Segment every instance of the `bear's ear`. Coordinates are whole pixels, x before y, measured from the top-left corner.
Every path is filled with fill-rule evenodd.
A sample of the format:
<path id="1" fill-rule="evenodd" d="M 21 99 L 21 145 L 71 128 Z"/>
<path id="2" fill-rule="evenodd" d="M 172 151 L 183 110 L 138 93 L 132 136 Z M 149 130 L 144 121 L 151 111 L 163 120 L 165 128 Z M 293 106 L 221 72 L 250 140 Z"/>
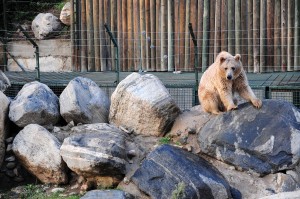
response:
<path id="1" fill-rule="evenodd" d="M 220 62 L 221 64 L 227 59 L 225 57 L 221 56 L 220 58 Z"/>
<path id="2" fill-rule="evenodd" d="M 236 61 L 239 61 L 241 57 L 241 55 L 240 54 L 236 54 L 234 58 Z"/>

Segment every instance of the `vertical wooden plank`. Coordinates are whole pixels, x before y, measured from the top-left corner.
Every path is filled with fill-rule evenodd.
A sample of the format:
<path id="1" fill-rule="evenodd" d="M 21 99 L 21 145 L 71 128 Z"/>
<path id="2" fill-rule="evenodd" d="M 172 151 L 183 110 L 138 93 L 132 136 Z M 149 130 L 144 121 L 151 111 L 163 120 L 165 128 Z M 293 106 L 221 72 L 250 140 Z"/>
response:
<path id="1" fill-rule="evenodd" d="M 128 64 L 128 48 L 129 50 L 128 43 L 128 29 L 129 27 L 127 21 L 128 23 L 128 18 L 126 17 L 130 14 L 128 13 L 127 15 L 127 1 L 122 1 L 122 30 L 123 40 L 122 44 L 123 44 L 122 57 L 123 64 L 120 64 L 121 67 L 123 71 L 129 71 Z"/>
<path id="2" fill-rule="evenodd" d="M 101 0 L 99 2 L 99 22 L 100 30 L 99 28 L 100 42 L 100 59 L 101 71 L 106 71 L 107 69 L 106 57 L 105 40 L 105 33 L 106 35 L 104 28 L 104 2 L 105 1 Z"/>
<path id="3" fill-rule="evenodd" d="M 180 0 L 175 0 L 174 3 L 174 8 L 175 28 L 175 33 L 174 38 L 175 36 L 174 46 L 175 58 L 174 56 L 175 71 L 178 71 L 180 67 L 180 55 L 179 57 L 180 51 L 179 49 L 180 45 L 180 23 L 179 25 L 180 19 Z"/>
<path id="4" fill-rule="evenodd" d="M 300 44 L 300 2 L 296 0 L 295 3 L 295 31 L 294 50 L 294 70 L 296 71 L 300 70 L 300 52 L 299 48 Z"/>
<path id="5" fill-rule="evenodd" d="M 140 48 L 141 49 L 140 64 L 142 66 L 140 66 L 142 70 L 146 70 L 146 45 L 147 35 L 146 31 L 145 16 L 145 0 L 141 0 L 139 1 L 140 9 L 140 42 L 141 40 L 140 45 L 141 43 Z"/>
<path id="6" fill-rule="evenodd" d="M 113 38 L 117 38 L 117 20 L 117 0 L 110 0 L 110 16 L 111 14 L 110 21 L 110 26 L 112 34 L 115 37 Z M 115 71 L 115 63 L 116 65 L 115 58 L 115 54 L 116 52 L 113 44 L 111 40 L 109 43 L 110 47 L 111 56 L 112 70 Z"/>
<path id="7" fill-rule="evenodd" d="M 133 11 L 134 15 L 133 19 L 134 25 L 134 67 L 135 71 L 138 71 L 140 67 L 141 49 L 140 50 L 141 46 L 140 35 L 141 34 L 140 30 L 139 11 L 139 0 L 133 0 Z"/>
<path id="8" fill-rule="evenodd" d="M 155 0 L 150 0 L 150 28 L 151 32 L 150 36 L 151 60 L 151 67 L 146 70 L 150 71 L 154 71 L 155 70 L 157 66 L 156 65 L 156 47 L 155 49 L 156 43 L 156 4 Z"/>
<path id="9" fill-rule="evenodd" d="M 254 47 L 253 51 L 254 55 L 254 73 L 258 73 L 259 71 L 260 62 L 259 57 L 260 53 L 259 52 L 260 48 L 259 44 L 260 42 L 259 38 L 260 34 L 260 14 L 260 0 L 254 0 L 253 5 L 253 43 Z"/>
<path id="10" fill-rule="evenodd" d="M 83 72 L 87 71 L 87 40 L 86 23 L 86 0 L 82 0 L 81 3 L 81 37 L 82 41 L 81 39 L 81 72 Z"/>
<path id="11" fill-rule="evenodd" d="M 145 70 L 147 70 L 148 71 L 151 67 L 151 47 L 150 49 L 151 43 L 151 32 L 150 9 L 150 0 L 145 0 L 145 11 L 146 35 L 146 66 Z"/>
<path id="12" fill-rule="evenodd" d="M 241 0 L 235 0 L 235 53 L 237 54 L 241 54 Z"/>
<path id="13" fill-rule="evenodd" d="M 167 71 L 167 67 L 168 65 L 167 60 L 168 62 L 167 55 L 167 19 L 167 1 L 165 0 L 161 0 L 161 10 L 160 8 L 161 16 L 161 43 L 161 55 L 160 53 L 161 61 L 161 70 L 163 71 Z"/>
<path id="14" fill-rule="evenodd" d="M 281 0 L 281 56 L 282 54 L 281 63 L 281 69 L 282 71 L 286 71 L 287 69 L 287 1 L 285 0 Z"/>
<path id="15" fill-rule="evenodd" d="M 247 68 L 248 64 L 248 53 L 247 49 L 248 43 L 248 30 L 247 32 L 248 24 L 248 20 L 247 22 L 248 15 L 247 10 L 248 12 L 248 5 L 247 1 L 243 0 L 241 2 L 241 37 L 241 50 L 240 54 L 242 54 L 242 56 L 241 60 L 244 67 Z"/>
<path id="16" fill-rule="evenodd" d="M 191 0 L 191 8 L 190 21 L 187 23 L 192 23 L 193 30 L 195 35 L 196 39 L 198 38 L 197 25 L 197 21 L 198 17 L 197 13 L 198 5 L 197 0 Z M 195 50 L 193 42 L 191 42 L 190 45 L 190 60 L 189 69 L 190 71 L 194 71 L 195 61 Z"/>
<path id="17" fill-rule="evenodd" d="M 209 61 L 208 63 L 209 65 L 213 63 L 214 61 L 214 46 L 215 26 L 215 0 L 214 1 L 210 1 L 209 3 L 210 8 L 209 25 L 210 29 L 209 27 L 209 48 L 208 52 L 209 56 Z"/>
<path id="18" fill-rule="evenodd" d="M 99 71 L 101 70 L 100 57 L 100 36 L 99 32 L 100 28 L 98 18 L 99 20 L 99 0 L 93 0 L 93 14 L 94 32 L 94 42 L 95 60 L 95 71 Z"/>
<path id="19" fill-rule="evenodd" d="M 93 18 L 93 0 L 87 0 L 86 3 L 87 24 L 87 36 L 88 54 L 88 71 L 95 71 L 95 61 L 94 56 L 95 58 L 94 43 L 94 35 Z"/>
<path id="20" fill-rule="evenodd" d="M 156 53 L 156 71 L 161 71 L 161 65 L 162 67 L 161 60 L 161 28 L 161 0 L 156 0 L 156 32 L 155 30 L 156 36 L 156 43 L 155 47 Z"/>
<path id="21" fill-rule="evenodd" d="M 117 2 L 117 39 L 119 47 L 119 56 L 118 54 L 119 60 L 119 68 L 120 72 L 123 65 L 123 37 L 122 30 L 123 26 L 122 28 L 123 23 L 122 16 L 123 15 L 122 12 L 123 9 L 122 8 L 123 4 L 120 0 L 120 2 L 116 0 Z"/>
<path id="22" fill-rule="evenodd" d="M 128 23 L 128 70 L 130 71 L 134 71 L 134 58 L 133 60 L 134 54 L 134 42 L 133 19 L 133 0 L 129 0 L 127 1 L 128 5 L 127 3 Z"/>
<path id="23" fill-rule="evenodd" d="M 267 72 L 272 72 L 274 69 L 274 58 L 275 60 L 274 51 L 274 16 L 274 8 L 275 8 L 273 0 L 267 0 L 267 61 L 266 59 Z"/>
<path id="24" fill-rule="evenodd" d="M 260 68 L 259 72 L 265 72 L 266 70 L 266 54 L 267 34 L 267 20 L 266 22 L 267 16 L 266 17 L 267 11 L 267 0 L 261 0 L 260 17 Z"/>
<path id="25" fill-rule="evenodd" d="M 247 28 L 248 34 L 248 65 L 247 70 L 248 72 L 252 72 L 254 71 L 254 67 L 253 50 L 253 0 L 249 0 L 247 1 L 248 5 L 248 30 Z"/>
<path id="26" fill-rule="evenodd" d="M 74 8 L 74 0 L 71 0 L 70 3 L 70 32 L 71 48 L 71 65 L 72 71 L 76 71 L 76 66 L 75 61 L 76 59 L 75 54 L 76 50 L 75 52 L 76 47 L 75 36 L 75 22 L 74 18 L 75 20 L 74 13 L 75 15 Z"/>
<path id="27" fill-rule="evenodd" d="M 294 40 L 294 34 L 293 34 L 295 29 L 294 26 L 294 10 L 295 12 L 294 5 L 294 0 L 289 0 L 288 3 L 288 31 L 287 35 L 288 39 L 287 50 L 287 70 L 289 71 L 293 71 L 294 69 L 293 65 L 294 63 L 293 59 L 294 54 L 293 50 Z"/>
<path id="28" fill-rule="evenodd" d="M 185 15 L 185 8 L 186 4 L 185 0 L 180 0 L 179 9 L 179 21 L 178 23 L 180 24 L 179 29 L 180 30 L 179 35 L 179 51 L 180 49 L 179 56 L 180 57 L 179 64 L 179 69 L 177 70 L 184 70 L 185 52 Z"/>
<path id="29" fill-rule="evenodd" d="M 172 0 L 168 0 L 168 71 L 174 71 L 174 1 Z"/>
<path id="30" fill-rule="evenodd" d="M 228 51 L 228 3 L 227 5 L 228 1 L 226 0 L 222 0 L 221 5 L 221 37 L 221 51 Z"/>
<path id="31" fill-rule="evenodd" d="M 274 24 L 274 71 L 280 71 L 281 69 L 281 0 L 275 0 L 275 4 Z"/>
<path id="32" fill-rule="evenodd" d="M 215 11 L 215 32 L 214 41 L 215 39 L 214 46 L 214 61 L 216 57 L 217 56 L 221 49 L 221 0 L 216 0 Z"/>
<path id="33" fill-rule="evenodd" d="M 185 35 L 185 48 L 184 52 L 185 56 L 184 61 L 184 71 L 188 71 L 189 66 L 190 62 L 190 34 L 188 29 L 188 25 L 190 21 L 190 0 L 186 0 L 186 4 L 185 6 L 186 10 L 185 25 L 185 31 L 184 29 Z"/>
<path id="34" fill-rule="evenodd" d="M 234 30 L 235 26 L 235 19 L 234 21 L 235 15 L 235 11 L 234 0 L 228 0 L 228 52 L 232 54 L 236 53 L 235 52 L 235 34 Z"/>
<path id="35" fill-rule="evenodd" d="M 197 34 L 198 50 L 198 55 L 199 71 L 202 71 L 202 47 L 203 39 L 202 41 L 203 35 L 203 9 L 204 1 L 200 0 L 198 0 L 198 14 L 197 12 L 198 18 L 197 27 L 195 29 L 197 30 Z M 223 0 L 226 1 L 228 0 Z"/>
<path id="36" fill-rule="evenodd" d="M 204 72 L 208 66 L 208 51 L 209 29 L 209 25 L 210 7 L 209 0 L 204 0 L 204 4 L 203 19 L 203 36 L 202 53 L 202 72 Z"/>
<path id="37" fill-rule="evenodd" d="M 104 45 L 105 52 L 105 56 L 107 67 L 106 65 L 106 70 L 111 71 L 112 69 L 112 62 L 111 47 L 111 40 L 109 36 L 105 31 L 104 33 L 105 37 L 105 47 Z M 110 25 L 111 19 L 111 9 L 110 0 L 104 0 L 104 11 L 103 9 L 104 15 L 104 23 L 109 24 L 111 29 L 111 23 Z"/>

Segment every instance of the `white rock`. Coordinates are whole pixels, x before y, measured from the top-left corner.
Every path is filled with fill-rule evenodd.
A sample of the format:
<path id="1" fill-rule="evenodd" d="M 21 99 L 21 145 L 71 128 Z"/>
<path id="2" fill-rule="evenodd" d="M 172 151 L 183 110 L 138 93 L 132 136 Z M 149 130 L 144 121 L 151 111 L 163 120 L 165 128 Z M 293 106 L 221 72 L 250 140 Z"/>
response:
<path id="1" fill-rule="evenodd" d="M 13 150 L 16 156 L 23 166 L 40 180 L 44 183 L 50 183 L 61 184 L 67 182 L 67 175 L 65 172 L 65 164 L 62 160 L 60 154 L 60 149 L 61 145 L 57 139 L 43 127 L 36 124 L 31 124 L 27 126 L 22 130 L 18 133 L 13 142 Z"/>
<path id="2" fill-rule="evenodd" d="M 72 130 L 75 135 L 65 138 L 60 150 L 62 157 L 70 169 L 79 175 L 97 183 L 98 186 L 113 186 L 122 180 L 125 174 L 126 153 L 125 146 L 125 139 L 127 134 L 121 131 L 117 128 L 111 125 L 103 123 L 99 123 L 97 124 L 89 124 L 73 127 Z"/>
<path id="3" fill-rule="evenodd" d="M 35 81 L 30 83 L 25 84 L 13 101 L 12 101 L 10 105 L 9 116 L 10 120 L 12 121 L 20 127 L 24 127 L 29 124 L 49 125 L 53 125 L 57 123 L 60 119 L 59 108 L 59 102 L 58 98 L 48 86 L 39 82 Z"/>
<path id="4" fill-rule="evenodd" d="M 60 18 L 61 22 L 65 24 L 66 25 L 70 26 L 70 14 L 71 16 L 70 10 L 70 6 L 71 6 L 70 2 L 67 2 L 62 9 L 61 13 L 60 14 Z"/>
<path id="5" fill-rule="evenodd" d="M 54 35 L 55 35 L 62 29 L 62 25 L 60 21 L 57 17 L 50 13 L 39 13 L 32 22 L 32 29 L 36 38 L 39 39 L 43 39 L 50 38 Z"/>
<path id="6" fill-rule="evenodd" d="M 89 79 L 81 77 L 76 77 L 70 82 L 61 94 L 59 99 L 60 107 L 60 112 L 62 116 L 68 123 L 72 121 L 77 124 L 80 123 L 86 124 L 95 123 L 108 123 L 108 118 L 110 102 L 107 95 L 96 83 Z"/>
<path id="7" fill-rule="evenodd" d="M 5 139 L 7 134 L 8 122 L 7 120 L 8 116 L 8 110 L 10 102 L 10 100 L 0 91 L 0 128 L 0 167 L 1 167 L 4 157 L 6 148 L 5 147 Z"/>
<path id="8" fill-rule="evenodd" d="M 127 129 L 131 129 L 138 134 L 158 136 L 165 134 L 171 128 L 174 121 L 180 112 L 180 110 L 163 84 L 157 77 L 151 74 L 142 75 L 137 73 L 133 73 L 121 81 L 111 96 L 111 103 L 109 121 L 117 126 L 122 126 Z"/>

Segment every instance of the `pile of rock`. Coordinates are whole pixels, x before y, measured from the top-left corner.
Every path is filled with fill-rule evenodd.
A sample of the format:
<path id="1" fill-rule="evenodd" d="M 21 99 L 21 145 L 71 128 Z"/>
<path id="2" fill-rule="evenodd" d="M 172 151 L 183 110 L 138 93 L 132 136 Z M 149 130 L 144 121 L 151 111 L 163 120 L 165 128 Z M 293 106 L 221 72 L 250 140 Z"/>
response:
<path id="1" fill-rule="evenodd" d="M 58 99 L 45 84 L 37 82 L 27 83 L 11 103 L 8 102 L 1 118 L 8 118 L 23 129 L 13 138 L 6 138 L 6 146 L 14 153 L 6 153 L 5 164 L 6 170 L 14 179 L 23 177 L 13 174 L 19 163 L 43 183 L 65 184 L 69 182 L 73 186 L 85 190 L 109 187 L 118 187 L 125 191 L 94 191 L 86 194 L 83 198 L 131 198 L 135 197 L 144 198 L 258 198 L 280 192 L 295 191 L 300 188 L 300 174 L 299 170 L 300 152 L 300 114 L 299 110 L 291 104 L 283 101 L 265 100 L 261 109 L 257 110 L 247 103 L 240 105 L 239 109 L 216 116 L 202 112 L 200 105 L 182 113 L 160 80 L 155 75 L 132 73 L 117 86 L 110 99 L 93 81 L 79 76 L 70 82 Z M 166 134 L 171 145 L 158 145 L 159 139 Z M 58 125 L 68 122 L 66 126 Z"/>

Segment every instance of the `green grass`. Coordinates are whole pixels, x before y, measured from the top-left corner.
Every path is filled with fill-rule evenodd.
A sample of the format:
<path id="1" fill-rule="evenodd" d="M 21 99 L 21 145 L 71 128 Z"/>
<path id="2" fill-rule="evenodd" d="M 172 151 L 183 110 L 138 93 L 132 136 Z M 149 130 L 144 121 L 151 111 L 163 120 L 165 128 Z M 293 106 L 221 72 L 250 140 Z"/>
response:
<path id="1" fill-rule="evenodd" d="M 24 191 L 21 195 L 20 198 L 23 199 L 79 199 L 80 197 L 79 195 L 65 196 L 67 197 L 61 196 L 59 195 L 61 194 L 60 192 L 52 193 L 48 194 L 43 191 L 41 187 L 37 185 L 29 184 L 30 185 L 26 185 L 25 189 L 24 187 Z"/>
<path id="2" fill-rule="evenodd" d="M 172 193 L 172 194 L 171 198 L 174 199 L 180 199 L 185 197 L 184 190 L 185 192 L 185 186 L 184 182 L 180 182 L 176 187 L 176 188 Z"/>
<path id="3" fill-rule="evenodd" d="M 171 137 L 167 136 L 165 137 L 161 137 L 163 138 L 159 139 L 159 144 L 162 144 L 160 145 L 165 144 L 169 144 L 171 141 Z"/>

